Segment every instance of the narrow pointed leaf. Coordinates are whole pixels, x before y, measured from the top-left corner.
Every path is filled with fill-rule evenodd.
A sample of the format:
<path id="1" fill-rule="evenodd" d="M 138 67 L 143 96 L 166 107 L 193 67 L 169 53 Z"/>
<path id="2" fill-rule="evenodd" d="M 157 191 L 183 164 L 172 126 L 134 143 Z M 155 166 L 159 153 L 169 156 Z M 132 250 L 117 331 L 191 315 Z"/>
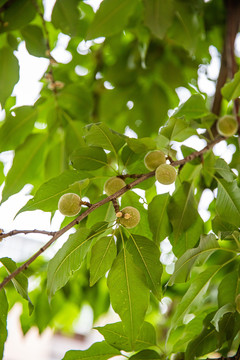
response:
<path id="1" fill-rule="evenodd" d="M 47 138 L 47 134 L 33 134 L 28 137 L 24 143 L 17 148 L 13 162 L 13 164 L 6 177 L 6 181 L 4 189 L 3 188 L 2 202 L 6 201 L 8 197 L 16 193 L 21 190 L 23 186 L 27 183 L 32 183 L 39 180 L 41 176 L 43 170 L 42 166 Z"/>
<path id="2" fill-rule="evenodd" d="M 230 183 L 225 180 L 221 179 L 217 179 L 218 181 L 218 191 L 216 203 L 216 212 L 220 217 L 224 219 L 224 221 L 235 225 L 239 228 L 240 220 L 240 189 L 237 184 L 236 180 Z"/>
<path id="3" fill-rule="evenodd" d="M 38 209 L 51 212 L 57 210 L 58 206 L 58 202 L 60 198 L 64 193 L 71 192 L 70 185 L 81 179 L 85 179 L 87 175 L 85 173 L 73 170 L 67 170 L 58 176 L 51 179 L 40 186 L 35 195 L 32 199 L 30 199 L 24 207 L 20 209 L 19 213 L 26 211 L 32 211 Z"/>
<path id="4" fill-rule="evenodd" d="M 100 238 L 92 248 L 91 252 L 90 267 L 90 286 L 94 285 L 110 268 L 117 254 L 117 251 L 115 243 L 113 236 L 107 236 Z"/>
<path id="5" fill-rule="evenodd" d="M 158 299 L 161 300 L 162 296 L 161 278 L 162 274 L 162 265 L 160 262 L 160 252 L 158 246 L 152 241 L 140 235 L 131 234 L 127 243 L 127 250 L 132 254 L 135 264 L 141 268 L 144 273 L 146 277 L 147 283 L 149 288 Z"/>
<path id="6" fill-rule="evenodd" d="M 133 261 L 132 257 L 124 247 L 117 257 L 109 273 L 108 280 L 108 285 L 110 293 L 110 297 L 113 308 L 121 317 L 123 324 L 124 331 L 127 335 L 132 348 L 133 348 L 143 323 L 149 300 L 149 295 L 144 276 L 142 272 L 136 266 Z"/>
<path id="7" fill-rule="evenodd" d="M 24 299 L 28 301 L 29 305 L 29 312 L 31 313 L 33 309 L 33 305 L 28 295 L 28 280 L 26 276 L 22 273 L 21 273 L 17 275 L 12 279 L 12 282 L 14 286 L 17 291 Z M 17 266 L 15 262 L 10 258 L 5 257 L 0 259 L 0 261 L 9 274 L 10 274 L 17 269 Z"/>
<path id="8" fill-rule="evenodd" d="M 55 293 L 55 292 L 65 285 L 69 279 L 72 274 L 79 269 L 90 247 L 93 236 L 91 230 L 86 228 L 79 228 L 74 234 L 70 235 L 68 239 L 61 248 L 56 254 L 49 262 L 48 266 L 47 289 L 50 299 Z"/>
<path id="9" fill-rule="evenodd" d="M 0 102 L 3 108 L 7 99 L 11 94 L 13 90 L 15 84 L 18 82 L 19 78 L 19 67 L 17 58 L 14 56 L 12 51 L 10 47 L 4 47 L 0 49 L 0 80 L 1 78 L 0 87 Z"/>
<path id="10" fill-rule="evenodd" d="M 200 245 L 196 248 L 190 249 L 178 259 L 175 265 L 175 269 L 168 283 L 171 287 L 174 283 L 185 282 L 189 279 L 191 269 L 200 256 L 202 262 L 206 261 L 209 256 L 214 252 L 221 249 L 219 246 L 218 242 L 213 234 L 209 234 L 201 237 Z"/>
<path id="11" fill-rule="evenodd" d="M 214 327 L 212 325 L 205 328 L 204 328 L 202 332 L 195 339 L 190 342 L 187 348 L 185 355 L 185 359 L 187 360 L 191 360 L 198 356 L 204 355 L 209 353 L 217 349 L 218 347 L 218 335 Z"/>
<path id="12" fill-rule="evenodd" d="M 168 194 L 163 194 L 155 196 L 151 202 L 148 207 L 148 213 L 149 225 L 151 230 L 153 234 L 154 241 L 158 243 L 165 239 L 171 232 L 171 225 L 168 216 L 167 211 L 167 207 L 169 203 L 170 197 L 171 196 L 167 193 Z"/>
<path id="13" fill-rule="evenodd" d="M 116 322 L 118 323 L 108 324 L 103 327 L 95 327 L 104 337 L 107 342 L 112 346 L 120 350 L 123 350 L 129 352 L 133 350 L 129 342 L 129 338 L 124 331 L 122 322 Z M 156 345 L 156 333 L 154 328 L 149 322 L 144 322 L 140 330 L 140 332 L 135 342 L 134 346 L 134 350 L 137 351 Z"/>
<path id="14" fill-rule="evenodd" d="M 0 340 L 0 359 L 2 359 L 3 358 L 4 344 L 7 338 L 7 322 L 8 304 L 4 288 L 1 290 L 0 291 L 0 335 L 1 333 Z"/>
<path id="15" fill-rule="evenodd" d="M 182 300 L 178 306 L 172 320 L 172 328 L 175 328 L 183 318 L 186 313 L 190 311 L 191 307 L 197 298 L 206 291 L 208 285 L 211 280 L 229 261 L 226 262 L 221 265 L 213 265 L 208 267 L 205 271 L 201 273 L 194 279 L 189 288 L 183 297 Z"/>
<path id="16" fill-rule="evenodd" d="M 197 220 L 198 214 L 197 209 L 197 205 L 194 198 L 193 187 L 190 183 L 184 182 L 180 188 L 176 192 L 172 197 L 168 206 L 168 213 L 173 229 L 173 240 L 172 245 L 174 246 L 177 241 L 182 234 Z"/>
<path id="17" fill-rule="evenodd" d="M 99 342 L 95 343 L 89 348 L 86 350 L 71 350 L 67 352 L 62 360 L 82 360 L 80 359 L 89 360 L 107 360 L 114 356 L 121 355 L 119 351 L 103 341 L 104 342 Z"/>

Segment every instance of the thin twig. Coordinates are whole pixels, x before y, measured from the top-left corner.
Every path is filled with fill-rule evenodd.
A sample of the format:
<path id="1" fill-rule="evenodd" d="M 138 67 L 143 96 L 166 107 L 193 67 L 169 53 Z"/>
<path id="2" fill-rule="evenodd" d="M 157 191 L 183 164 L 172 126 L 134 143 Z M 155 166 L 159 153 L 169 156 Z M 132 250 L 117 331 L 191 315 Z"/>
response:
<path id="1" fill-rule="evenodd" d="M 23 233 L 24 234 L 28 234 L 33 233 L 42 234 L 46 235 L 53 236 L 56 234 L 56 231 L 52 232 L 53 231 L 39 230 L 36 229 L 32 230 L 13 230 L 7 233 L 1 233 L 0 236 L 0 241 L 4 238 L 16 235 Z"/>
<path id="2" fill-rule="evenodd" d="M 58 231 L 54 232 L 54 234 L 50 240 L 34 254 L 31 258 L 3 280 L 3 281 L 0 285 L 0 290 L 17 275 L 27 268 L 34 260 L 38 257 L 54 242 L 62 235 L 74 226 L 79 223 L 92 212 L 96 209 L 107 203 L 116 199 L 137 185 L 155 175 L 155 171 L 153 171 L 145 174 L 141 174 L 138 178 L 115 193 L 107 197 L 96 203 L 91 205 L 87 210 L 63 228 Z M 200 156 L 208 151 L 216 144 L 224 139 L 223 137 L 219 137 L 210 143 L 200 151 L 196 151 L 181 160 L 174 161 L 170 164 L 173 166 L 177 166 L 182 165 Z M 14 230 L 7 234 L 10 236 L 15 235 L 18 230 Z M 38 232 L 38 230 L 30 230 L 26 233 L 34 232 L 32 233 Z M 50 233 L 46 232 L 47 236 Z M 41 233 L 43 232 L 39 231 Z"/>

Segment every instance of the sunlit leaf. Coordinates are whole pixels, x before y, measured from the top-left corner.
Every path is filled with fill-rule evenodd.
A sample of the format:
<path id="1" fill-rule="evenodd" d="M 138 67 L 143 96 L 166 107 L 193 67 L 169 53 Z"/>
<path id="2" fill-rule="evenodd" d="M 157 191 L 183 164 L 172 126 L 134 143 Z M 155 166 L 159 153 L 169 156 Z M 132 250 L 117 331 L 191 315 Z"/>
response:
<path id="1" fill-rule="evenodd" d="M 14 56 L 12 50 L 8 47 L 4 47 L 0 49 L 0 76 L 1 80 L 0 85 L 0 102 L 3 108 L 7 99 L 11 94 L 13 90 L 15 84 L 18 82 L 19 78 L 19 67 L 17 58 Z"/>
<path id="2" fill-rule="evenodd" d="M 71 161 L 74 168 L 78 170 L 95 170 L 104 166 L 107 165 L 107 158 L 106 154 L 102 148 L 93 146 L 89 147 L 85 146 L 87 147 L 81 147 L 77 150 L 73 152 L 70 158 Z"/>
<path id="3" fill-rule="evenodd" d="M 149 296 L 147 287 L 145 281 L 144 274 L 136 266 L 129 252 L 124 248 L 118 255 L 109 273 L 108 280 L 108 284 L 111 302 L 114 310 L 119 314 L 122 320 L 124 332 L 128 336 L 131 348 L 133 348 L 143 323 L 148 304 Z"/>
<path id="4" fill-rule="evenodd" d="M 78 360 L 82 359 L 87 360 L 107 360 L 114 356 L 121 355 L 121 353 L 116 349 L 111 346 L 105 342 L 95 342 L 91 347 L 86 350 L 71 350 L 67 352 L 62 360 Z"/>
<path id="5" fill-rule="evenodd" d="M 107 342 L 112 346 L 120 350 L 123 350 L 129 352 L 133 349 L 132 348 L 129 341 L 129 337 L 124 333 L 123 326 L 121 322 L 116 322 L 118 323 L 108 324 L 103 327 L 95 327 L 104 337 Z M 140 332 L 135 342 L 134 347 L 136 351 L 156 345 L 156 335 L 154 327 L 148 322 L 143 322 Z"/>
<path id="6" fill-rule="evenodd" d="M 209 110 L 206 107 L 205 101 L 203 97 L 198 94 L 194 94 L 196 95 L 193 95 L 174 112 L 173 117 L 177 117 L 178 118 L 183 117 L 188 120 L 200 118 L 209 114 Z"/>
<path id="7" fill-rule="evenodd" d="M 161 280 L 162 270 L 162 265 L 160 262 L 160 254 L 158 246 L 152 241 L 140 235 L 130 234 L 129 239 L 127 242 L 127 250 L 132 254 L 135 264 L 141 268 L 144 273 L 146 277 L 149 288 L 158 299 L 161 300 L 162 296 Z"/>
<path id="8" fill-rule="evenodd" d="M 2 360 L 4 348 L 4 344 L 6 340 L 7 336 L 7 322 L 8 304 L 7 298 L 6 296 L 5 291 L 6 290 L 2 289 L 0 291 L 0 335 L 1 333 L 0 340 L 0 357 Z"/>
<path id="9" fill-rule="evenodd" d="M 169 203 L 170 197 L 171 196 L 167 193 L 168 194 L 163 194 L 155 196 L 148 206 L 148 213 L 149 225 L 151 230 L 153 234 L 154 241 L 158 243 L 159 242 L 165 239 L 171 232 L 171 224 L 170 224 L 167 212 L 167 207 Z"/>

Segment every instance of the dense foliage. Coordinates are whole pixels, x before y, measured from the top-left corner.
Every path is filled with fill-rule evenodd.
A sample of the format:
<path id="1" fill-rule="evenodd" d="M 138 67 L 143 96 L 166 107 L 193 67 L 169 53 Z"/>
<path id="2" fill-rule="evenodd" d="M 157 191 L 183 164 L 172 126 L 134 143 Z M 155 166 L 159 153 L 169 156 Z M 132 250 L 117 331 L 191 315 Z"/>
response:
<path id="1" fill-rule="evenodd" d="M 82 198 L 80 213 L 73 217 L 65 217 L 60 230 L 45 234 L 53 236 L 40 250 L 23 264 L 17 264 L 9 257 L 1 258 L 0 280 L 0 354 L 2 359 L 7 332 L 7 313 L 17 301 L 23 303 L 21 322 L 24 334 L 33 326 L 38 326 L 40 334 L 48 327 L 65 332 L 73 331 L 72 324 L 86 302 L 92 307 L 95 320 L 108 311 L 110 304 L 119 317 L 119 321 L 96 328 L 106 340 L 94 344 L 85 351 L 68 351 L 63 360 L 90 359 L 106 360 L 118 355 L 132 359 L 193 359 L 206 358 L 209 353 L 218 351 L 220 359 L 227 358 L 230 349 L 236 354 L 240 341 L 240 271 L 239 264 L 240 242 L 240 192 L 239 183 L 240 157 L 238 135 L 224 137 L 218 133 L 216 124 L 220 116 L 231 115 L 238 120 L 238 100 L 240 93 L 238 64 L 240 60 L 234 52 L 234 42 L 239 29 L 240 7 L 238 0 L 103 0 L 96 13 L 87 2 L 79 0 L 57 0 L 52 10 L 51 21 L 45 19 L 42 0 L 0 0 L 0 102 L 6 116 L 0 123 L 0 152 L 14 150 L 13 165 L 5 176 L 0 162 L 0 179 L 3 184 L 2 203 L 22 189 L 25 184 L 32 184 L 31 198 L 18 213 L 39 210 L 56 213 L 61 195 L 74 192 Z M 19 78 L 19 66 L 15 51 L 23 40 L 30 55 L 48 59 L 49 65 L 41 80 L 42 87 L 38 100 L 31 106 L 16 107 L 12 91 Z M 167 164 L 177 170 L 175 185 L 159 185 L 155 178 L 155 170 L 149 172 L 144 163 L 146 153 L 160 149 L 165 155 Z M 211 59 L 209 49 L 215 49 L 222 64 L 218 79 L 207 79 L 217 87 L 213 97 L 198 86 L 198 76 L 208 69 Z M 62 33 L 69 36 L 67 50 L 72 57 L 67 63 L 57 62 L 51 53 Z M 70 227 L 75 230 L 54 257 L 48 262 L 42 253 Z M 207 188 L 213 199 L 208 207 L 209 217 L 203 220 L 199 213 L 199 202 Z M 127 184 L 108 196 L 103 186 L 108 179 L 117 176 Z M 226 144 L 233 152 L 229 163 L 214 153 L 216 143 Z M 134 227 L 128 226 L 128 219 L 121 210 L 129 207 L 137 209 Z M 179 88 L 187 88 L 190 98 L 179 106 Z M 16 231 L 6 234 L 3 228 L 0 240 L 10 241 L 8 237 L 24 231 Z M 28 279 L 37 279 L 38 286 L 28 293 Z M 204 139 L 202 149 L 196 152 L 195 139 Z M 168 300 L 168 310 L 162 314 L 160 304 Z M 192 138 L 192 148 L 184 142 Z M 239 351 L 233 358 L 239 359 Z"/>

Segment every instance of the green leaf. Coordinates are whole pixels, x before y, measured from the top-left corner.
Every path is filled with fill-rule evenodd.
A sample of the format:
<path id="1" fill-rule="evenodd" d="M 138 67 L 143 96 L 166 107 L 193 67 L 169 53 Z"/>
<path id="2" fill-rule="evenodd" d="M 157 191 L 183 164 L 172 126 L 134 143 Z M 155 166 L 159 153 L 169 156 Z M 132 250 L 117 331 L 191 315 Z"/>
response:
<path id="1" fill-rule="evenodd" d="M 17 291 L 24 299 L 28 301 L 29 309 L 29 313 L 31 314 L 33 310 L 33 305 L 28 295 L 28 280 L 26 276 L 22 273 L 17 274 L 12 280 L 12 282 L 14 286 Z M 15 262 L 10 258 L 4 257 L 5 258 L 0 258 L 0 261 L 9 274 L 13 273 L 17 268 L 17 266 Z"/>
<path id="2" fill-rule="evenodd" d="M 113 262 L 117 254 L 117 251 L 113 235 L 111 236 L 107 236 L 100 238 L 92 248 L 91 252 L 90 267 L 90 286 L 92 286 L 110 269 Z"/>
<path id="3" fill-rule="evenodd" d="M 107 342 L 112 346 L 119 350 L 123 350 L 129 352 L 133 351 L 132 350 L 128 337 L 124 331 L 122 322 L 118 322 L 116 323 L 108 324 L 103 327 L 96 327 L 96 329 L 102 334 Z M 151 324 L 147 322 L 143 322 L 140 332 L 137 338 L 134 346 L 134 350 L 137 351 L 156 345 L 156 333 L 154 328 Z"/>
<path id="4" fill-rule="evenodd" d="M 224 219 L 219 216 L 215 216 L 212 221 L 212 229 L 219 239 L 226 239 L 230 237 L 234 231 L 238 229 L 238 226 L 231 224 L 230 224 L 224 220 Z"/>
<path id="5" fill-rule="evenodd" d="M 222 87 L 221 92 L 224 98 L 226 98 L 228 101 L 233 100 L 239 97 L 240 95 L 240 71 L 239 71 L 235 73 L 234 77 L 231 81 L 227 83 Z"/>
<path id="6" fill-rule="evenodd" d="M 236 297 L 240 292 L 240 282 L 239 271 L 234 270 L 224 276 L 218 288 L 218 304 L 219 308 L 220 308 L 227 304 L 231 304 L 235 306 L 235 301 Z"/>
<path id="7" fill-rule="evenodd" d="M 74 122 L 72 124 L 70 120 L 76 119 L 85 122 L 89 123 L 89 118 L 91 115 L 93 105 L 92 94 L 89 89 L 85 86 L 75 83 L 73 84 L 67 85 L 57 94 L 58 103 L 61 108 L 63 115 L 68 122 L 70 122 L 72 127 L 77 127 Z"/>
<path id="8" fill-rule="evenodd" d="M 77 35 L 78 31 L 78 28 L 80 25 L 79 21 L 80 17 L 80 13 L 78 9 L 78 0 L 57 0 L 54 6 L 52 13 L 52 22 L 55 27 L 56 28 L 61 30 L 64 34 L 69 34 L 67 35 L 73 36 Z"/>
<path id="9" fill-rule="evenodd" d="M 47 291 L 50 298 L 55 294 L 55 292 L 65 285 L 69 279 L 72 274 L 80 268 L 85 257 L 91 245 L 91 241 L 95 234 L 89 229 L 81 227 L 74 234 L 70 235 L 68 239 L 61 248 L 56 254 L 49 262 L 48 266 L 47 285 Z"/>
<path id="10" fill-rule="evenodd" d="M 131 256 L 125 248 L 118 254 L 109 273 L 108 280 L 108 284 L 111 302 L 113 309 L 119 314 L 121 319 L 122 319 L 124 331 L 128 337 L 132 349 L 133 348 L 142 326 L 147 308 L 148 307 L 149 295 L 145 280 L 144 274 L 137 268 Z"/>
<path id="11" fill-rule="evenodd" d="M 202 262 L 207 260 L 208 257 L 216 251 L 221 249 L 219 246 L 218 242 L 213 234 L 203 235 L 202 234 L 199 246 L 195 248 L 187 250 L 177 261 L 175 265 L 175 269 L 168 283 L 171 287 L 174 283 L 182 282 L 186 282 L 189 278 L 191 270 L 193 266 L 197 260 Z"/>
<path id="12" fill-rule="evenodd" d="M 183 117 L 187 120 L 195 119 L 200 118 L 209 114 L 209 110 L 206 107 L 205 101 L 203 97 L 202 96 L 198 94 L 194 94 L 183 104 L 174 112 L 173 117 L 177 117 L 178 118 Z"/>
<path id="13" fill-rule="evenodd" d="M 10 47 L 4 47 L 0 49 L 0 76 L 1 80 L 0 85 L 0 102 L 3 108 L 5 104 L 5 103 L 7 99 L 11 94 L 16 83 L 18 82 L 19 78 L 19 66 L 17 58 L 14 56 L 12 51 Z"/>
<path id="14" fill-rule="evenodd" d="M 101 123 L 102 124 L 95 124 L 86 127 L 87 132 L 85 138 L 88 145 L 93 146 L 98 146 L 111 151 L 116 155 L 119 150 L 125 143 L 125 142 L 124 138 L 115 132 L 108 128 L 105 124 Z"/>
<path id="15" fill-rule="evenodd" d="M 182 233 L 178 240 L 175 244 L 174 249 L 174 253 L 178 258 L 184 254 L 187 250 L 193 248 L 199 240 L 200 236 L 204 231 L 204 223 L 200 216 L 199 216 L 192 226 L 189 227 L 186 231 Z M 169 238 L 171 239 L 171 235 Z"/>
<path id="16" fill-rule="evenodd" d="M 0 162 L 0 186 L 2 184 L 5 178 L 4 171 L 4 166 L 2 162 Z"/>
<path id="17" fill-rule="evenodd" d="M 154 140 L 150 138 L 146 137 L 144 138 L 137 139 L 133 138 L 127 138 L 127 143 L 129 147 L 133 152 L 138 154 L 145 153 L 146 153 L 150 150 L 152 150 L 156 148 L 156 144 Z"/>
<path id="18" fill-rule="evenodd" d="M 101 4 L 93 20 L 93 21 L 88 30 L 87 39 L 92 39 L 104 36 L 104 37 L 116 34 L 124 30 L 128 22 L 129 17 L 132 15 L 135 9 L 138 2 L 137 0 L 131 0 L 131 3 L 127 0 L 104 0 Z"/>
<path id="19" fill-rule="evenodd" d="M 45 40 L 44 35 L 42 29 L 38 26 L 34 25 L 29 25 L 21 29 L 21 33 L 26 43 L 26 47 L 29 53 L 34 56 L 41 57 L 47 57 L 46 50 L 47 52 L 46 38 Z"/>
<path id="20" fill-rule="evenodd" d="M 240 219 L 240 190 L 237 184 L 237 181 L 235 180 L 230 183 L 225 180 L 221 179 L 217 179 L 218 183 L 218 191 L 216 203 L 216 211 L 217 215 L 224 219 L 224 221 L 239 227 Z"/>
<path id="21" fill-rule="evenodd" d="M 3 28 L 4 31 L 8 31 L 18 29 L 26 25 L 33 20 L 36 14 L 36 9 L 32 2 L 28 0 L 17 0 L 12 3 L 6 9 L 3 13 L 3 17 L 2 22 L 6 24 Z"/>
<path id="22" fill-rule="evenodd" d="M 223 159 L 219 158 L 218 158 L 214 166 L 215 171 L 225 180 L 228 182 L 232 182 L 235 178 L 236 180 L 236 175 L 234 174 L 229 166 Z"/>
<path id="23" fill-rule="evenodd" d="M 31 106 L 23 106 L 18 108 L 14 108 L 14 115 L 10 114 L 6 119 L 3 124 L 0 128 L 0 152 L 8 150 L 12 150 L 22 143 L 25 138 L 30 134 L 34 126 L 34 124 L 37 119 L 37 109 Z"/>
<path id="24" fill-rule="evenodd" d="M 151 30 L 152 34 L 161 39 L 164 37 L 167 30 L 171 24 L 173 16 L 174 9 L 173 6 L 173 1 L 171 0 L 166 3 L 164 0 L 144 0 L 144 24 Z"/>
<path id="25" fill-rule="evenodd" d="M 58 176 L 51 179 L 45 183 L 40 186 L 33 198 L 29 200 L 25 206 L 21 208 L 18 214 L 25 211 L 31 211 L 39 209 L 51 212 L 55 211 L 58 207 L 58 202 L 61 196 L 66 193 L 71 191 L 70 186 L 77 181 L 82 178 L 82 179 L 86 178 L 86 174 L 78 171 L 72 170 L 67 170 Z"/>
<path id="26" fill-rule="evenodd" d="M 171 232 L 171 226 L 167 213 L 167 207 L 169 203 L 170 197 L 169 193 L 165 193 L 167 194 L 163 194 L 155 196 L 148 206 L 148 215 L 149 225 L 152 232 L 154 241 L 158 243 L 165 239 Z"/>
<path id="27" fill-rule="evenodd" d="M 135 264 L 141 268 L 144 273 L 146 277 L 147 283 L 149 288 L 157 298 L 159 300 L 161 300 L 162 296 L 161 278 L 162 274 L 162 265 L 160 262 L 160 252 L 158 246 L 152 241 L 142 236 L 138 235 L 130 234 L 129 239 L 126 246 L 128 251 L 132 254 Z"/>
<path id="28" fill-rule="evenodd" d="M 4 289 L 1 289 L 0 292 L 0 335 L 1 333 L 0 340 L 0 359 L 2 359 L 3 358 L 4 344 L 7 338 L 7 322 L 8 304 L 6 295 Z"/>
<path id="29" fill-rule="evenodd" d="M 193 185 L 184 181 L 178 189 L 173 195 L 168 206 L 168 215 L 172 225 L 173 229 L 173 240 L 172 242 L 173 248 L 176 243 L 181 235 L 197 220 L 198 216 L 197 207 L 194 196 L 193 189 Z"/>
<path id="30" fill-rule="evenodd" d="M 230 313 L 234 313 L 236 309 L 234 308 L 236 307 L 231 304 L 225 304 L 225 305 L 218 309 L 218 310 L 215 314 L 211 322 L 214 326 L 219 333 L 219 323 L 222 319 L 225 314 Z"/>
<path id="31" fill-rule="evenodd" d="M 217 333 L 214 327 L 212 325 L 205 328 L 204 328 L 202 332 L 195 339 L 190 342 L 187 348 L 185 355 L 185 359 L 187 360 L 191 360 L 195 358 L 195 356 L 199 356 L 207 354 L 217 349 L 218 347 L 218 338 Z"/>
<path id="32" fill-rule="evenodd" d="M 153 350 L 142 350 L 142 351 L 130 357 L 129 360 L 131 359 L 134 360 L 143 360 L 147 359 L 149 360 L 162 359 L 162 358 L 158 353 Z"/>
<path id="33" fill-rule="evenodd" d="M 84 147 L 82 146 L 71 154 L 70 159 L 74 168 L 78 170 L 95 170 L 107 165 L 108 165 L 107 160 L 107 158 L 106 154 L 102 148 L 93 146 L 91 147 Z"/>
<path id="34" fill-rule="evenodd" d="M 24 143 L 19 146 L 16 150 L 14 159 L 13 164 L 6 177 L 5 187 L 3 188 L 2 202 L 6 201 L 8 197 L 16 193 L 21 190 L 24 185 L 28 183 L 32 183 L 40 180 L 43 169 L 42 166 L 45 153 L 45 148 L 47 140 L 47 135 L 43 133 L 39 134 L 33 134 L 28 136 Z"/>
<path id="35" fill-rule="evenodd" d="M 169 139 L 169 141 L 177 141 L 181 142 L 185 140 L 189 137 L 193 135 L 197 135 L 197 134 L 196 130 L 189 126 L 184 120 L 171 117 L 168 122 L 166 126 L 165 126 L 161 129 L 160 134 Z"/>
<path id="36" fill-rule="evenodd" d="M 179 323 L 182 319 L 186 313 L 190 311 L 191 307 L 196 300 L 202 294 L 206 291 L 208 285 L 211 280 L 225 265 L 229 263 L 229 260 L 221 265 L 215 265 L 209 266 L 206 270 L 201 273 L 195 278 L 193 280 L 190 286 L 180 302 L 172 319 L 172 328 L 175 328 Z"/>
<path id="37" fill-rule="evenodd" d="M 106 342 L 102 341 L 104 342 L 99 342 L 95 343 L 89 348 L 86 350 L 71 350 L 67 352 L 62 360 L 78 360 L 82 359 L 87 360 L 107 360 L 113 357 L 121 354 L 118 350 L 109 345 Z"/>

